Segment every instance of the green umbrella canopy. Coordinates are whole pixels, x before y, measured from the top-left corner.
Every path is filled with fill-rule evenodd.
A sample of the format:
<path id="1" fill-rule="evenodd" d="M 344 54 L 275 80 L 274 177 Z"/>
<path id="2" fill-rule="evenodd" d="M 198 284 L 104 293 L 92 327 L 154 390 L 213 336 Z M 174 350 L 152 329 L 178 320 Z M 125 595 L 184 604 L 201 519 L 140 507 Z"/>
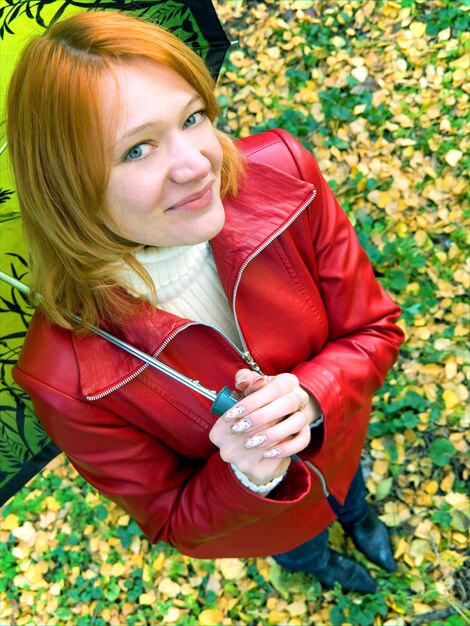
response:
<path id="1" fill-rule="evenodd" d="M 8 83 L 17 58 L 26 43 L 33 37 L 39 35 L 55 21 L 85 10 L 114 10 L 127 11 L 170 30 L 202 57 L 212 74 L 216 79 L 230 43 L 217 17 L 211 0 L 82 0 L 76 1 L 34 0 L 4 0 L 0 9 L 0 271 L 28 283 L 27 255 L 22 237 L 20 215 L 15 192 L 15 186 L 8 160 L 8 152 L 5 135 L 5 99 Z M 13 495 L 48 462 L 61 452 L 49 439 L 35 415 L 29 398 L 12 380 L 11 369 L 17 361 L 33 310 L 24 294 L 0 280 L 0 506 Z"/>

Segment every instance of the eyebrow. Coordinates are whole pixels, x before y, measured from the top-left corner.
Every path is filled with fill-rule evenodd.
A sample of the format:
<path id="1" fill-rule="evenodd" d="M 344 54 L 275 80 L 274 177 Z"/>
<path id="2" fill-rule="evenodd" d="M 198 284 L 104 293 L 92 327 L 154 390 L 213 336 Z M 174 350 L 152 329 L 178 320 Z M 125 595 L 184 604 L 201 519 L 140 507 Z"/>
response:
<path id="1" fill-rule="evenodd" d="M 159 125 L 160 121 L 156 120 L 154 121 L 148 121 L 140 125 L 133 128 L 127 132 L 115 142 L 115 146 L 124 141 L 132 137 L 149 128 L 153 128 Z M 202 95 L 195 94 L 188 102 L 182 111 L 185 111 L 192 106 L 195 102 L 199 101 L 203 101 Z"/>

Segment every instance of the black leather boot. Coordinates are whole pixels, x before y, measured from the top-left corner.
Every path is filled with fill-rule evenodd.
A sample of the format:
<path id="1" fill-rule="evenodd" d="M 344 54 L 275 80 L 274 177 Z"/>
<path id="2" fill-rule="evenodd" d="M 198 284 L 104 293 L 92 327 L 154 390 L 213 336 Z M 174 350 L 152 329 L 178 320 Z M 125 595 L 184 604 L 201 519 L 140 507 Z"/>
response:
<path id="1" fill-rule="evenodd" d="M 352 539 L 354 544 L 358 550 L 366 556 L 368 560 L 386 570 L 387 572 L 392 573 L 398 569 L 394 559 L 388 530 L 384 523 L 380 521 L 374 508 L 368 505 L 367 511 L 364 517 L 357 522 L 351 525 L 342 524 L 345 531 Z"/>
<path id="2" fill-rule="evenodd" d="M 324 559 L 321 566 L 309 570 L 325 587 L 332 588 L 337 581 L 345 591 L 353 591 L 361 593 L 375 593 L 377 590 L 377 583 L 362 566 L 353 560 L 337 552 L 327 548 Z"/>

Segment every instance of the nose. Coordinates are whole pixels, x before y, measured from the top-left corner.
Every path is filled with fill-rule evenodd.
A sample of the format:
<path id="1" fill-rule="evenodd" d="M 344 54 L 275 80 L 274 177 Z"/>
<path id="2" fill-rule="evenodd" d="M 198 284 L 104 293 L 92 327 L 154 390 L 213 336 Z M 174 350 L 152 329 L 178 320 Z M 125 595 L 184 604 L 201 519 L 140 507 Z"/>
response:
<path id="1" fill-rule="evenodd" d="M 206 178 L 211 170 L 211 163 L 208 157 L 204 155 L 203 147 L 190 139 L 184 131 L 177 137 L 172 140 L 169 156 L 170 175 L 173 181 L 179 184 L 187 183 L 196 180 L 202 180 Z"/>

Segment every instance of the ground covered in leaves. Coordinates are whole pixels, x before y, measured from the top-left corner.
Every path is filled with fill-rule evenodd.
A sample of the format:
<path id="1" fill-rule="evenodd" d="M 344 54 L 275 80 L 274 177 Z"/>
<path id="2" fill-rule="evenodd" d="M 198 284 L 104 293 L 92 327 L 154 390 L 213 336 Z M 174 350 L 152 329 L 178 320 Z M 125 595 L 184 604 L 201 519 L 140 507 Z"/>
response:
<path id="1" fill-rule="evenodd" d="M 404 308 L 401 324 L 408 337 L 400 359 L 376 399 L 364 461 L 370 498 L 391 530 L 399 571 L 389 576 L 370 566 L 381 587 L 373 596 L 343 595 L 339 589 L 324 591 L 308 575 L 283 573 L 271 559 L 200 561 L 184 557 L 163 546 L 150 546 L 130 518 L 93 492 L 60 457 L 2 509 L 0 525 L 0 624 L 93 626 L 146 624 L 211 625 L 406 625 L 422 624 L 460 626 L 470 623 L 469 608 L 468 390 L 468 307 L 464 298 L 469 286 L 468 253 L 468 214 L 464 214 L 468 182 L 469 2 L 446 0 L 311 2 L 271 0 L 267 2 L 220 1 L 216 5 L 222 21 L 239 41 L 220 80 L 221 126 L 237 137 L 275 126 L 286 128 L 313 150 L 326 177 L 349 214 L 384 286 Z M 347 542 L 337 524 L 332 526 L 331 544 L 362 560 Z"/>

